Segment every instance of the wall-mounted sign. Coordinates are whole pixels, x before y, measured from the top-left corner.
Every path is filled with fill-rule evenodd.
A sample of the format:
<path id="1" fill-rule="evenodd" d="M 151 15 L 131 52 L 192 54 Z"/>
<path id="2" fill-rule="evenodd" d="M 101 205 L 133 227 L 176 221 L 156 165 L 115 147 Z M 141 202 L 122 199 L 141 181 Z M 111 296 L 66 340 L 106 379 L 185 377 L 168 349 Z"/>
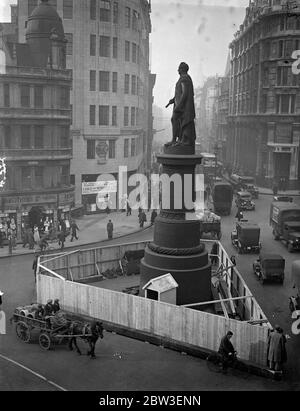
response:
<path id="1" fill-rule="evenodd" d="M 95 182 L 86 182 L 82 183 L 82 195 L 99 194 L 100 192 L 104 194 L 115 193 L 117 192 L 117 181 L 99 181 Z"/>

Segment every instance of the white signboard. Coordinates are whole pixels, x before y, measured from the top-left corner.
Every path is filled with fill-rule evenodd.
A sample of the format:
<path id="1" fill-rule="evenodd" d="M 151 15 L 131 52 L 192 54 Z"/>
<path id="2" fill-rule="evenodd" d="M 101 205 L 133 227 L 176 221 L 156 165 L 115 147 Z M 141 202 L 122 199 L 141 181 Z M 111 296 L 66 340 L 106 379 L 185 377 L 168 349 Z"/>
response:
<path id="1" fill-rule="evenodd" d="M 115 193 L 117 192 L 117 181 L 99 181 L 95 182 L 86 182 L 82 183 L 82 195 L 86 195 L 102 193 L 104 194 Z"/>

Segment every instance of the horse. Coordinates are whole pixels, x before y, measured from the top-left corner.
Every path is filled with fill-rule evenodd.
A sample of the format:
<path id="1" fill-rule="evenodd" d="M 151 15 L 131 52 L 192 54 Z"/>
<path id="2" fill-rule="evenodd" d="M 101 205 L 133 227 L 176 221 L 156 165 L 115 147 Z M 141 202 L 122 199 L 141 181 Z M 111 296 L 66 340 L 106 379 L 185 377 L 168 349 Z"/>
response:
<path id="1" fill-rule="evenodd" d="M 104 328 L 102 323 L 98 321 L 94 321 L 91 323 L 84 324 L 77 322 L 71 322 L 69 329 L 69 335 L 73 336 L 69 339 L 69 348 L 72 352 L 73 348 L 73 342 L 75 347 L 78 354 L 81 355 L 81 352 L 77 344 L 77 336 L 89 344 L 89 350 L 87 353 L 92 359 L 96 358 L 95 353 L 95 349 L 96 343 L 99 337 L 103 340 L 103 332 Z"/>

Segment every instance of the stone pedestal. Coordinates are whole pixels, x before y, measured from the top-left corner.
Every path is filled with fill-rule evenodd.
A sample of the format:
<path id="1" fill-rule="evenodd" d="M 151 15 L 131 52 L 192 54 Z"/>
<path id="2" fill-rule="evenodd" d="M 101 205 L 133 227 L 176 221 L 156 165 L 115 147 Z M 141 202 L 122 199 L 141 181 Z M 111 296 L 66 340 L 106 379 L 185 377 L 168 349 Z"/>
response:
<path id="1" fill-rule="evenodd" d="M 203 302 L 211 300 L 211 265 L 208 258 L 208 253 L 204 245 L 200 243 L 200 222 L 195 220 L 186 220 L 186 213 L 194 212 L 193 208 L 187 209 L 183 202 L 184 192 L 184 176 L 195 177 L 195 166 L 201 163 L 201 156 L 195 155 L 193 147 L 172 147 L 165 148 L 165 154 L 158 156 L 158 160 L 163 166 L 162 173 L 171 177 L 178 173 L 182 179 L 182 193 L 172 186 L 170 192 L 170 209 L 162 209 L 156 220 L 154 230 L 154 241 L 146 249 L 144 258 L 141 263 L 140 295 L 144 295 L 142 288 L 148 281 L 159 276 L 171 273 L 178 284 L 177 295 L 177 304 L 182 305 Z M 182 205 L 180 209 L 176 208 L 178 203 L 178 196 L 182 198 Z M 194 184 L 191 192 L 195 193 Z"/>

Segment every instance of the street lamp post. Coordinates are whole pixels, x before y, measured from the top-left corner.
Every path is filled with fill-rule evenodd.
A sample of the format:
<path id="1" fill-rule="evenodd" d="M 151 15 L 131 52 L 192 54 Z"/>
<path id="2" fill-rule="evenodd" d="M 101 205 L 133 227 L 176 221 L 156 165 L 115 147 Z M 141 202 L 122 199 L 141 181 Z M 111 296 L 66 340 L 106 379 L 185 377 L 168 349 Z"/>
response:
<path id="1" fill-rule="evenodd" d="M 214 148 L 215 160 L 215 168 L 214 183 L 216 183 L 217 173 L 217 163 L 218 149 L 218 145 L 216 141 Z"/>

